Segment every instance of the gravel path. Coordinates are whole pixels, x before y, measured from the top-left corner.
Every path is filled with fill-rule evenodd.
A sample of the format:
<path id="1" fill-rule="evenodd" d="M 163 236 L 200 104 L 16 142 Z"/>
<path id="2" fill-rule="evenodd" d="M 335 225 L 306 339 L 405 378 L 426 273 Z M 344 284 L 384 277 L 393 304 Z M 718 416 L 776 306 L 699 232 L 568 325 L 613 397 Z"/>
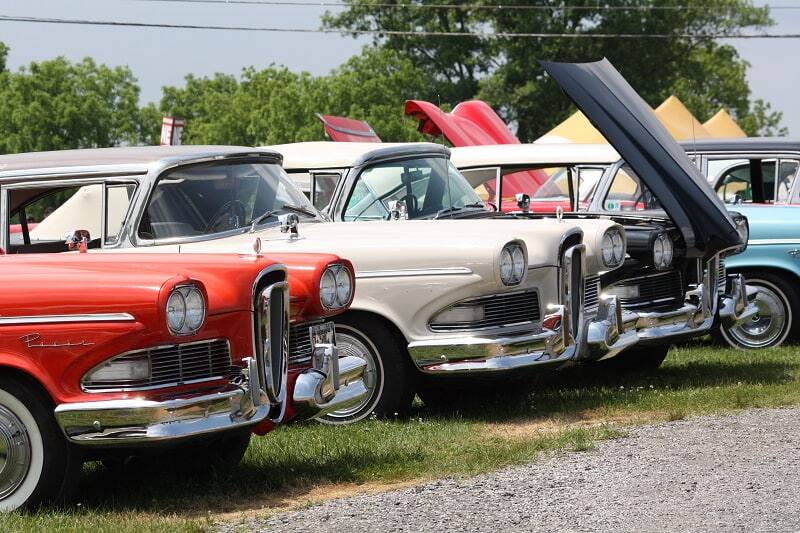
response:
<path id="1" fill-rule="evenodd" d="M 330 501 L 311 508 L 245 524 L 248 530 L 372 532 L 517 531 L 800 531 L 800 408 L 749 411 L 732 415 L 711 416 L 632 429 L 629 437 L 603 442 L 590 452 L 560 454 L 541 461 L 468 479 L 446 479 L 407 489 Z"/>

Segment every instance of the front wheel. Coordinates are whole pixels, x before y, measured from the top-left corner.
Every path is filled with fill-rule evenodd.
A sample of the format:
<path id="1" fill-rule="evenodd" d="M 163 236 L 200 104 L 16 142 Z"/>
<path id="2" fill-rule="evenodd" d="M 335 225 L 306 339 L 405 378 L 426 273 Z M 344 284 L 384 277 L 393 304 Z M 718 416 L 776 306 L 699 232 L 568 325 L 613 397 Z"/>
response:
<path id="1" fill-rule="evenodd" d="M 363 380 L 368 391 L 367 397 L 357 405 L 328 414 L 318 420 L 324 423 L 337 424 L 345 424 L 360 421 L 372 415 L 379 417 L 393 417 L 406 415 L 410 410 L 414 395 L 410 365 L 407 354 L 394 333 L 379 319 L 369 319 L 362 317 L 344 316 L 336 319 L 336 341 L 340 356 L 356 356 L 367 362 Z"/>
<path id="2" fill-rule="evenodd" d="M 759 312 L 753 318 L 729 329 L 719 327 L 719 336 L 732 347 L 742 349 L 754 349 L 778 346 L 789 336 L 795 326 L 794 321 L 800 302 L 796 290 L 781 277 L 770 273 L 745 274 L 747 286 L 756 286 L 759 290 L 755 302 Z"/>
<path id="3" fill-rule="evenodd" d="M 22 508 L 33 510 L 43 505 L 62 503 L 76 486 L 79 478 L 82 462 L 75 451 L 66 440 L 57 425 L 50 405 L 40 392 L 18 380 L 0 376 L 0 513 Z"/>

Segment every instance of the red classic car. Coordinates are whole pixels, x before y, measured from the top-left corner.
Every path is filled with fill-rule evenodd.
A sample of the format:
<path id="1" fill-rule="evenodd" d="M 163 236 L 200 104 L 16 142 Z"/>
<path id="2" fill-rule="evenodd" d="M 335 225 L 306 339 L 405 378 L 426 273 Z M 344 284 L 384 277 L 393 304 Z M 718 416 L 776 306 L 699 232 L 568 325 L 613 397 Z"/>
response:
<path id="1" fill-rule="evenodd" d="M 239 462 L 253 433 L 263 434 L 293 416 L 306 418 L 359 401 L 366 392 L 362 379 L 364 364 L 359 358 L 337 356 L 332 327 L 319 328 L 310 340 L 308 363 L 288 370 L 290 323 L 321 320 L 346 308 L 331 311 L 320 306 L 320 280 L 329 269 L 346 269 L 352 277 L 352 265 L 330 254 L 290 254 L 268 257 L 254 254 L 155 254 L 149 255 L 76 253 L 52 255 L 0 256 L 4 284 L 0 306 L 0 511 L 61 501 L 75 483 L 83 460 L 96 459 L 115 461 L 133 455 L 179 450 L 199 468 Z"/>

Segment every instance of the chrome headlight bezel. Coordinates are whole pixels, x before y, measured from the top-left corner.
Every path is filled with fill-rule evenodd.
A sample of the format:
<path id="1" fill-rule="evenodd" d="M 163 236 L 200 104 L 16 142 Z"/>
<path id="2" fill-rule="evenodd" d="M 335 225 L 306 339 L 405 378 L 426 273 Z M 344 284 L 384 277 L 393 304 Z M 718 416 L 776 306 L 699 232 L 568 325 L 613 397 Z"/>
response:
<path id="1" fill-rule="evenodd" d="M 745 246 L 748 242 L 749 238 L 749 222 L 746 216 L 742 215 L 735 215 L 733 219 L 736 230 Z"/>
<path id="2" fill-rule="evenodd" d="M 506 286 L 515 286 L 520 284 L 524 281 L 527 271 L 527 252 L 523 244 L 519 242 L 512 242 L 505 245 L 501 250 L 498 268 L 502 284 Z"/>
<path id="3" fill-rule="evenodd" d="M 349 268 L 342 264 L 334 264 L 326 267 L 320 279 L 319 292 L 320 290 L 320 302 L 323 308 L 327 310 L 333 310 L 340 309 L 347 306 L 352 300 L 353 296 L 353 277 Z M 325 293 L 330 293 L 330 297 L 326 297 Z"/>
<path id="4" fill-rule="evenodd" d="M 672 240 L 667 233 L 661 233 L 653 240 L 652 253 L 652 260 L 655 267 L 658 271 L 668 270 L 672 266 L 674 259 L 675 246 Z"/>
<path id="5" fill-rule="evenodd" d="M 194 282 L 175 286 L 171 291 L 166 302 L 165 311 L 167 328 L 173 335 L 180 336 L 192 335 L 201 329 L 207 315 L 207 304 L 205 294 Z M 194 318 L 190 318 L 190 313 L 194 313 Z"/>
<path id="6" fill-rule="evenodd" d="M 601 240 L 601 244 L 600 257 L 603 264 L 606 268 L 615 268 L 620 266 L 624 261 L 626 253 L 626 243 L 622 231 L 615 227 L 605 231 Z"/>

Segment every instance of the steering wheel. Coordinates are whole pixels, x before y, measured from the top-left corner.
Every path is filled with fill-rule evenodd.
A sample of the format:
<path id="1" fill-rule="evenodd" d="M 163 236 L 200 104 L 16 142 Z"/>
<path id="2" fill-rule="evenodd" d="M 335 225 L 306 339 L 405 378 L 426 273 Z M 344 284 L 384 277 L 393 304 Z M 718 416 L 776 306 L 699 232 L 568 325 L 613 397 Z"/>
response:
<path id="1" fill-rule="evenodd" d="M 232 200 L 227 202 L 218 209 L 211 218 L 209 223 L 204 227 L 204 233 L 208 233 L 216 230 L 218 225 L 225 223 L 229 225 L 230 217 L 236 217 L 238 225 L 232 227 L 235 228 L 241 227 L 241 221 L 244 221 L 246 214 L 246 207 L 240 200 Z M 222 218 L 228 215 L 228 218 Z M 231 227 L 227 227 L 226 229 L 231 229 Z"/>

